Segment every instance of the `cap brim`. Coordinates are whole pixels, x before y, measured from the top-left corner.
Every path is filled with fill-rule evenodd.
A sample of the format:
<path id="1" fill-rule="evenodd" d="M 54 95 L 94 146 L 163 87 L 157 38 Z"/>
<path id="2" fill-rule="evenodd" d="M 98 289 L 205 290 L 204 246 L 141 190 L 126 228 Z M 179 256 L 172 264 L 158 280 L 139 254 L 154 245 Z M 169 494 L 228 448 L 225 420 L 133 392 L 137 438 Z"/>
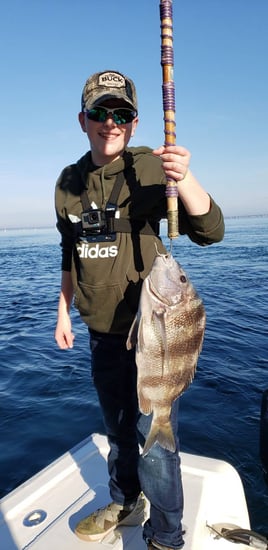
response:
<path id="1" fill-rule="evenodd" d="M 93 102 L 86 102 L 84 107 L 88 110 L 92 109 L 94 106 L 99 105 L 103 102 L 110 99 L 121 99 L 132 108 L 132 109 L 137 110 L 135 106 L 131 103 L 125 95 L 118 92 L 119 93 L 115 93 L 109 94 L 110 93 L 105 94 L 101 94 L 98 96 L 96 96 Z"/>

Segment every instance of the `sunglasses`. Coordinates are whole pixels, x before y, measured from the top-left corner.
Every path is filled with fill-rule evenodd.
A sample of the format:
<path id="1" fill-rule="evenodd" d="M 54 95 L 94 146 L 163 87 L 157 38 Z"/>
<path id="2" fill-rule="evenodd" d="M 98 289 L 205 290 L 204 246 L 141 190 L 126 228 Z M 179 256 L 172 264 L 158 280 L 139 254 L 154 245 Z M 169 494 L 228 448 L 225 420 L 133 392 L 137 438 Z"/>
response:
<path id="1" fill-rule="evenodd" d="M 126 108 L 108 108 L 101 106 L 97 106 L 85 111 L 88 119 L 93 121 L 100 122 L 105 122 L 110 114 L 112 115 L 113 121 L 118 125 L 129 123 L 135 119 L 137 115 L 137 111 Z"/>

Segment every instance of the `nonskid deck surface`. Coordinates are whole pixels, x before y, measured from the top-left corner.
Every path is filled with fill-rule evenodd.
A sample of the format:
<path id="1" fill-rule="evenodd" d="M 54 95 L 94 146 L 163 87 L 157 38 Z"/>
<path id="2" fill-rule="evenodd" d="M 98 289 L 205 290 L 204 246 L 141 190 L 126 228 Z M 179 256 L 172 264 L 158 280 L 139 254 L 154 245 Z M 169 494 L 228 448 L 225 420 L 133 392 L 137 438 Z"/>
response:
<path id="1" fill-rule="evenodd" d="M 75 447 L 0 501 L 0 549 L 5 550 L 76 550 L 89 547 L 93 550 L 146 550 L 146 546 L 142 538 L 142 526 L 119 528 L 110 534 L 101 542 L 86 542 L 76 537 L 74 529 L 79 520 L 110 501 L 108 486 L 107 462 L 108 446 L 105 436 L 94 434 Z M 218 537 L 209 529 L 207 525 L 227 524 L 231 526 L 239 526 L 245 529 L 250 529 L 247 507 L 241 480 L 233 467 L 222 461 L 181 453 L 185 506 L 183 522 L 186 530 L 184 550 L 207 550 L 228 549 L 241 550 L 249 547 L 242 544 L 237 545 Z M 145 511 L 149 512 L 149 502 Z"/>

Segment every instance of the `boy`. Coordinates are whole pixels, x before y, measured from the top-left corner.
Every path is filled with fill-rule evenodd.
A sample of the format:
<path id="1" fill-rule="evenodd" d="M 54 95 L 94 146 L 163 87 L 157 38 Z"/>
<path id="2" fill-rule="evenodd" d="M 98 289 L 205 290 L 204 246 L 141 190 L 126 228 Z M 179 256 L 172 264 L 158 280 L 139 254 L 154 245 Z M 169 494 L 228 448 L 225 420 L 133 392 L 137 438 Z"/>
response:
<path id="1" fill-rule="evenodd" d="M 224 232 L 223 216 L 220 209 L 189 170 L 190 154 L 183 146 L 160 147 L 153 151 L 146 147 L 128 147 L 129 140 L 134 135 L 138 122 L 138 111 L 136 91 L 133 81 L 123 74 L 113 70 L 91 75 L 84 86 L 79 121 L 90 142 L 90 150 L 76 163 L 64 169 L 56 185 L 56 203 L 57 225 L 62 237 L 62 280 L 55 337 L 60 349 L 72 348 L 74 339 L 69 312 L 74 297 L 76 306 L 89 329 L 93 379 L 102 409 L 110 449 L 108 465 L 112 503 L 81 521 L 76 528 L 76 535 L 85 540 L 102 540 L 107 533 L 119 525 L 134 525 L 142 522 L 144 505 L 141 490 L 150 501 L 150 516 L 144 526 L 143 535 L 149 549 L 179 550 L 183 545 L 182 529 L 183 497 L 180 472 L 179 442 L 176 436 L 176 452 L 172 453 L 155 444 L 145 457 L 139 457 L 138 444 L 143 444 L 149 432 L 151 418 L 140 414 L 137 401 L 135 351 L 125 349 L 128 332 L 137 311 L 142 282 L 149 272 L 156 254 L 156 245 L 159 253 L 166 253 L 158 233 L 159 220 L 166 217 L 165 183 L 168 176 L 178 182 L 179 233 L 188 235 L 191 240 L 200 245 L 208 245 L 222 240 Z M 178 418 L 178 400 L 173 403 L 171 418 L 173 430 L 177 434 Z"/>

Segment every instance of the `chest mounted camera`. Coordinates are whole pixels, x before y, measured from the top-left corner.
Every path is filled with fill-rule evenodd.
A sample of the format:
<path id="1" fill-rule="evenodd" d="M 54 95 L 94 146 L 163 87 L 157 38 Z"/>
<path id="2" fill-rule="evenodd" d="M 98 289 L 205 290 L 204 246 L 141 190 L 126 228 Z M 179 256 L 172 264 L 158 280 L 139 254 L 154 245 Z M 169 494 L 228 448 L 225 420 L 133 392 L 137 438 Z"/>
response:
<path id="1" fill-rule="evenodd" d="M 108 203 L 106 207 L 105 211 L 98 209 L 89 209 L 83 212 L 81 217 L 82 227 L 82 233 L 83 237 L 90 241 L 114 241 L 116 238 L 116 234 L 113 227 L 113 222 L 115 215 L 116 209 L 116 205 Z"/>

